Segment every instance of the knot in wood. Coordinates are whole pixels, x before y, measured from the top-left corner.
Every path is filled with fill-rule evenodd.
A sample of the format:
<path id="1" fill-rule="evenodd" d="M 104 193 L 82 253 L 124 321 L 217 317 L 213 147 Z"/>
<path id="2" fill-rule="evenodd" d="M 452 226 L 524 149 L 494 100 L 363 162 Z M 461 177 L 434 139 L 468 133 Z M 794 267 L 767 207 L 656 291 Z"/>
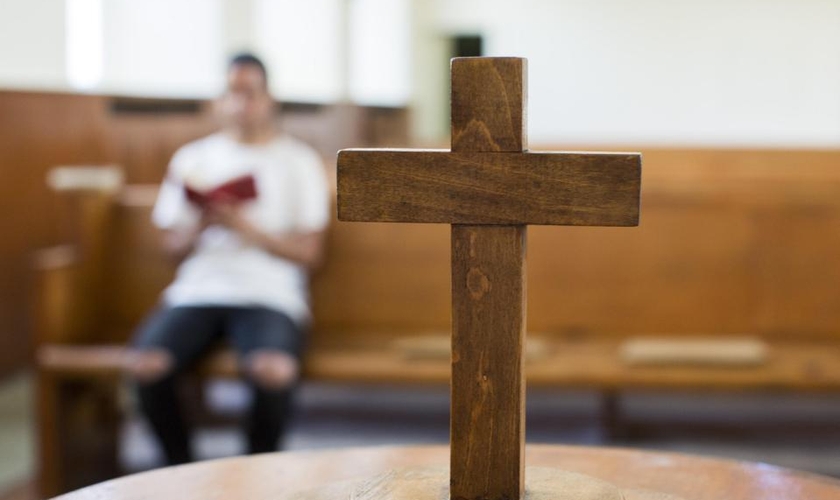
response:
<path id="1" fill-rule="evenodd" d="M 488 151 L 497 152 L 501 150 L 500 146 L 496 141 L 492 133 L 485 123 L 474 119 L 471 119 L 463 130 L 455 134 L 452 140 L 452 151 Z M 510 141 L 512 142 L 512 132 Z"/>
<path id="2" fill-rule="evenodd" d="M 480 300 L 491 288 L 491 284 L 488 278 L 480 268 L 474 267 L 469 270 L 466 279 L 467 288 L 473 300 Z"/>

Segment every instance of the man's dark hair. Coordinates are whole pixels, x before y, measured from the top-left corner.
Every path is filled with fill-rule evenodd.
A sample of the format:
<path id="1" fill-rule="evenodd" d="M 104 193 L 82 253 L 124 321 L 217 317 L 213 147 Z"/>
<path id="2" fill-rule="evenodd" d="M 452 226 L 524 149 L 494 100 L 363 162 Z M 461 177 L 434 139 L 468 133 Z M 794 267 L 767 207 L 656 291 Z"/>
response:
<path id="1" fill-rule="evenodd" d="M 267 89 L 268 87 L 268 75 L 266 67 L 260 58 L 251 53 L 243 52 L 232 57 L 227 68 L 230 70 L 237 66 L 252 66 L 257 68 L 261 72 Z"/>

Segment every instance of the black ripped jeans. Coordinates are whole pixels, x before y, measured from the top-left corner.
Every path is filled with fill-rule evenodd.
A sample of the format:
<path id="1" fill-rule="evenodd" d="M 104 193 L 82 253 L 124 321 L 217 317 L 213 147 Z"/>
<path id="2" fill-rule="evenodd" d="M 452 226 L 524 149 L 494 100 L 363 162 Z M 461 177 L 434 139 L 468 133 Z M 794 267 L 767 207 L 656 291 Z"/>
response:
<path id="1" fill-rule="evenodd" d="M 163 448 L 168 464 L 172 465 L 189 462 L 193 459 L 190 443 L 190 429 L 183 417 L 177 393 L 177 383 L 181 375 L 195 364 L 218 339 L 227 337 L 243 362 L 248 355 L 258 350 L 279 350 L 290 354 L 300 361 L 303 347 L 303 333 L 300 327 L 284 314 L 276 310 L 259 307 L 197 306 L 162 307 L 154 312 L 139 330 L 134 341 L 134 347 L 139 350 L 163 349 L 173 357 L 174 365 L 163 377 L 149 383 L 140 383 L 137 388 L 141 407 Z M 291 414 L 294 386 L 280 390 L 268 389 L 247 378 L 253 395 L 253 404 L 246 423 L 248 453 L 257 453 L 274 451 L 283 446 L 280 442 Z"/>

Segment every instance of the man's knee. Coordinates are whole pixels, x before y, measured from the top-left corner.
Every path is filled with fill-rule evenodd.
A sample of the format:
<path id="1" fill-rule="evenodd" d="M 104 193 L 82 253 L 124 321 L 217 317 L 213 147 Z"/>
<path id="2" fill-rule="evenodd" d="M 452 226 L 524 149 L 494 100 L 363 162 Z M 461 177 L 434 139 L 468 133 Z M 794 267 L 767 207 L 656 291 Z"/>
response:
<path id="1" fill-rule="evenodd" d="M 270 389 L 284 389 L 293 385 L 299 376 L 299 362 L 293 355 L 279 350 L 258 350 L 249 355 L 246 359 L 246 372 L 257 384 Z"/>
<path id="2" fill-rule="evenodd" d="M 146 384 L 155 382 L 163 378 L 173 370 L 174 364 L 174 357 L 167 351 L 160 348 L 154 348 L 152 349 L 135 351 L 130 356 L 128 364 L 128 373 L 135 379 L 142 384 Z"/>

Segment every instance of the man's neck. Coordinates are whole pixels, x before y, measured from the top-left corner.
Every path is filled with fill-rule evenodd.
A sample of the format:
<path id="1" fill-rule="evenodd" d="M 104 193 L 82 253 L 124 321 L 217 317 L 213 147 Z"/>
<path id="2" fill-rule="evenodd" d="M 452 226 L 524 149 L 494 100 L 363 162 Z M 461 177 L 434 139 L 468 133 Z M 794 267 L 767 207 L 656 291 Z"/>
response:
<path id="1" fill-rule="evenodd" d="M 273 124 L 269 124 L 269 125 L 251 128 L 229 128 L 226 132 L 236 141 L 242 144 L 255 145 L 265 144 L 270 142 L 277 136 L 277 131 Z"/>

